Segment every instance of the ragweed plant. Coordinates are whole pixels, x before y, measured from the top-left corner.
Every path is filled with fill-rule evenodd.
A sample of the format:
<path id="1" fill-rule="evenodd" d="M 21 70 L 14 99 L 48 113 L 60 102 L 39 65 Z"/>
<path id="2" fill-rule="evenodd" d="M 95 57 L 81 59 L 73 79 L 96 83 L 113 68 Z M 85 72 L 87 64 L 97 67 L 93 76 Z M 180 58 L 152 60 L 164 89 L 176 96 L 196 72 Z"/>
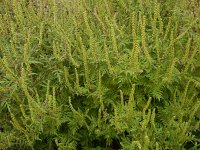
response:
<path id="1" fill-rule="evenodd" d="M 13 149 L 57 149 L 61 150 L 70 149 L 139 149 L 143 150 L 186 149 L 200 149 L 199 137 L 200 113 L 200 38 L 199 1 L 195 0 L 190 1 L 186 0 L 109 0 L 69 0 L 0 0 L 0 118 L 0 149 L 6 150 Z"/>

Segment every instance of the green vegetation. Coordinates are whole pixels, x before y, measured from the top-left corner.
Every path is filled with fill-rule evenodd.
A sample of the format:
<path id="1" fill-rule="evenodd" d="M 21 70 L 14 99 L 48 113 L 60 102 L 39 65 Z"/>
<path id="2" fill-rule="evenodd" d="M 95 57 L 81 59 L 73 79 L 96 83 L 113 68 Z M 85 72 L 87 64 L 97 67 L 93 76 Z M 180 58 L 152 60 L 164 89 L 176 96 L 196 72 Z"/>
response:
<path id="1" fill-rule="evenodd" d="M 144 150 L 178 150 L 187 149 L 196 150 L 200 148 L 200 17 L 200 0 L 0 0 L 0 137 L 0 149 L 7 150 L 61 150 L 90 149 L 101 150 L 105 149 Z"/>

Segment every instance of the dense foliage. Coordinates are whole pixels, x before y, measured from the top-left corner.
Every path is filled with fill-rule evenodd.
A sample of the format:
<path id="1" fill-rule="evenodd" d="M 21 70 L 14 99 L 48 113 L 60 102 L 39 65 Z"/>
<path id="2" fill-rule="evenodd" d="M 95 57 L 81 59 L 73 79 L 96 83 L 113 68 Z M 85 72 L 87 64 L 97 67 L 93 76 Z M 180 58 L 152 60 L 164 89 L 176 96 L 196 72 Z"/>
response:
<path id="1" fill-rule="evenodd" d="M 0 137 L 0 149 L 7 150 L 27 150 L 31 149 L 40 150 L 100 149 L 120 149 L 129 150 L 134 149 L 149 150 L 162 150 L 200 149 L 200 143 L 200 16 L 200 0 L 0 0 Z"/>

